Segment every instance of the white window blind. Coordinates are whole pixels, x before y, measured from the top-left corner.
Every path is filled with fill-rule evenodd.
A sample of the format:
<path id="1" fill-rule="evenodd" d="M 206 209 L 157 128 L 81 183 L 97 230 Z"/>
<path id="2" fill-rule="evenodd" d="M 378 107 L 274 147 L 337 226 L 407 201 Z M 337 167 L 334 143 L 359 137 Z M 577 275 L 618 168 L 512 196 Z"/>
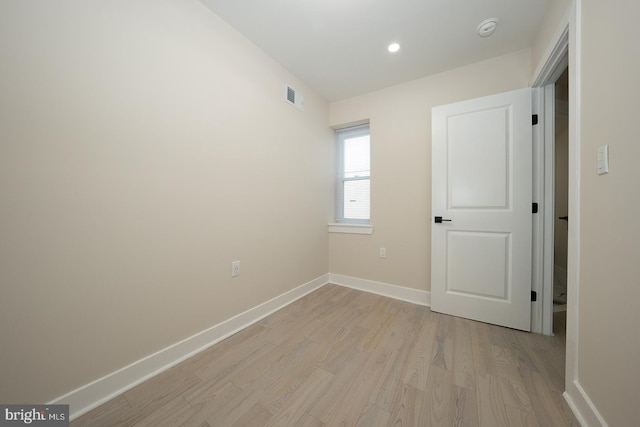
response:
<path id="1" fill-rule="evenodd" d="M 370 215 L 370 144 L 369 125 L 342 129 L 337 131 L 338 172 L 336 190 L 336 223 L 369 223 Z"/>

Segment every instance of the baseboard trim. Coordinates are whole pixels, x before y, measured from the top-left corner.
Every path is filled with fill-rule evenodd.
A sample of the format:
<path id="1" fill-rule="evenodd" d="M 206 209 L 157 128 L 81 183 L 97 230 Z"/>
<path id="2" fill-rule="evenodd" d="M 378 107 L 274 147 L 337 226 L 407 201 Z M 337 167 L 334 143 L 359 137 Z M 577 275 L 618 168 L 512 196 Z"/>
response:
<path id="1" fill-rule="evenodd" d="M 578 421 L 582 427 L 608 427 L 608 425 L 595 406 L 583 388 L 577 381 L 573 381 L 570 388 L 562 394 L 565 400 L 573 412 Z"/>
<path id="2" fill-rule="evenodd" d="M 419 290 L 370 280 L 335 274 L 329 274 L 329 282 L 334 284 L 368 292 L 420 305 L 427 306 L 431 306 L 431 296 L 429 291 Z"/>
<path id="3" fill-rule="evenodd" d="M 330 275 L 326 274 L 315 279 L 242 313 L 157 352 L 53 400 L 48 404 L 70 404 L 70 420 L 72 420 L 158 374 L 185 360 L 286 306 L 328 283 Z"/>

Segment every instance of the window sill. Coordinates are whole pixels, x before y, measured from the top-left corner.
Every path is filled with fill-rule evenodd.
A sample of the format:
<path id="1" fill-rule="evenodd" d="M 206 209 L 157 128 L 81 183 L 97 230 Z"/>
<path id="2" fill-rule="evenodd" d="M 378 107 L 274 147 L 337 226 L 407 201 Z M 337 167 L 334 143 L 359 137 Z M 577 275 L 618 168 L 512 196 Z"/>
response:
<path id="1" fill-rule="evenodd" d="M 373 233 L 373 226 L 369 224 L 359 224 L 337 223 L 328 223 L 328 229 L 329 233 L 337 233 L 356 234 L 360 234 L 369 235 Z"/>

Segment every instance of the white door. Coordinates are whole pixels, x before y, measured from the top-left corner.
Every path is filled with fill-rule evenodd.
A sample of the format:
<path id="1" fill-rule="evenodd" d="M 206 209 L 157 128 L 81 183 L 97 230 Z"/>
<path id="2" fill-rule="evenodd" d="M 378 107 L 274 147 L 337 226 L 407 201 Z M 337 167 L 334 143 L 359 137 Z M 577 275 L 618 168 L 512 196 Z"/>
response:
<path id="1" fill-rule="evenodd" d="M 532 149 L 531 88 L 490 96 L 432 108 L 432 255 L 431 296 L 432 310 L 453 315 L 523 330 L 530 331 L 531 289 L 532 190 Z"/>

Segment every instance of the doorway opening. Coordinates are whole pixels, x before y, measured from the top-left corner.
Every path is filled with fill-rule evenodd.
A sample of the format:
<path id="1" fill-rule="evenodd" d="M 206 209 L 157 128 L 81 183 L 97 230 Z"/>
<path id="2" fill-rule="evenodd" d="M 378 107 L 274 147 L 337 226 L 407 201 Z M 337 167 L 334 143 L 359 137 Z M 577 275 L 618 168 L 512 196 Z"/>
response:
<path id="1" fill-rule="evenodd" d="M 578 343 L 579 339 L 579 314 L 578 310 L 580 273 L 580 185 L 581 151 L 580 147 L 581 89 L 581 1 L 571 2 L 563 29 L 551 39 L 556 41 L 549 47 L 544 61 L 535 72 L 532 87 L 537 88 L 539 102 L 545 102 L 544 94 L 551 83 L 555 83 L 568 66 L 569 94 L 569 103 L 568 184 L 568 221 L 565 225 L 568 229 L 567 270 L 567 299 L 565 349 L 565 397 L 575 414 L 590 410 L 590 404 L 584 400 L 584 391 L 579 387 L 577 366 L 579 361 Z M 535 236 L 538 244 L 534 259 L 535 271 L 533 287 L 542 292 L 542 304 L 534 303 L 536 318 L 536 330 L 546 335 L 552 335 L 553 305 L 553 258 L 548 259 L 548 253 L 553 254 L 553 234 L 547 234 L 556 222 L 554 216 L 548 217 L 544 209 L 544 222 L 539 216 Z M 548 203 L 544 179 L 537 179 L 537 192 L 546 207 Z M 538 139 L 543 145 L 547 140 L 546 127 L 538 131 Z M 543 165 L 536 169 L 542 173 L 538 176 L 549 176 Z M 548 116 L 546 106 L 541 110 L 546 124 Z M 540 132 L 546 135 L 540 137 Z M 550 117 L 549 122 L 554 123 Z"/>
<path id="2" fill-rule="evenodd" d="M 542 67 L 533 83 L 534 93 L 534 111 L 540 111 L 541 127 L 534 126 L 534 193 L 542 204 L 542 215 L 534 215 L 534 244 L 532 290 L 542 294 L 541 301 L 532 303 L 532 331 L 546 335 L 557 333 L 571 333 L 575 325 L 575 294 L 572 286 L 577 276 L 575 259 L 577 238 L 576 227 L 579 221 L 576 186 L 579 147 L 576 143 L 576 80 L 577 76 L 574 55 L 569 50 L 570 27 L 568 25 L 560 36 L 547 61 Z M 554 280 L 558 285 L 555 290 L 559 294 L 554 296 Z M 554 312 L 554 298 L 557 302 Z M 559 141 L 556 147 L 556 135 Z M 559 199 L 556 203 L 556 192 Z M 556 174 L 558 179 L 556 190 Z"/>
<path id="3" fill-rule="evenodd" d="M 567 277 L 568 217 L 569 139 L 569 80 L 567 67 L 554 84 L 554 168 L 553 172 L 554 206 L 554 214 L 553 241 L 554 245 L 553 268 L 553 308 L 552 329 L 553 335 L 566 336 L 567 287 Z"/>

